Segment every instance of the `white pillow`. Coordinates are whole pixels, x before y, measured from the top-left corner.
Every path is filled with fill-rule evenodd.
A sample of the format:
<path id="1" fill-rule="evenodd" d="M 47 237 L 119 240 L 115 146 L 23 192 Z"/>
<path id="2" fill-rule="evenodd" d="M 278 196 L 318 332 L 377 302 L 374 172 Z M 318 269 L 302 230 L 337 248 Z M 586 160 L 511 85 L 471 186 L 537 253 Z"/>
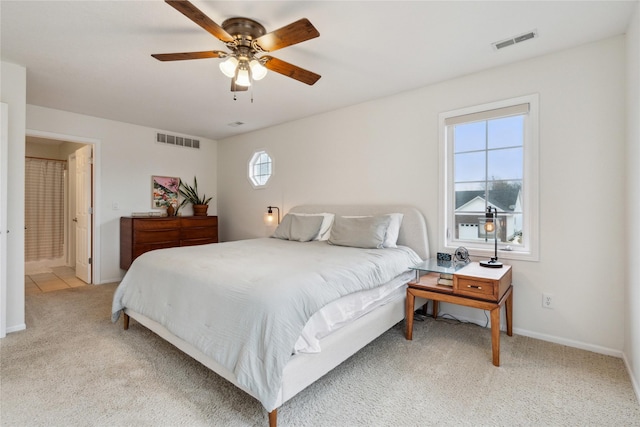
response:
<path id="1" fill-rule="evenodd" d="M 397 248 L 397 241 L 399 236 L 399 232 L 403 218 L 404 214 L 400 213 L 393 213 L 382 215 L 385 216 L 389 216 L 391 220 L 387 229 L 382 247 L 385 248 Z M 359 218 L 370 217 L 372 216 L 345 216 L 345 218 Z"/>
<path id="2" fill-rule="evenodd" d="M 397 248 L 397 241 L 399 236 L 399 232 L 404 215 L 401 213 L 386 214 L 391 217 L 391 221 L 388 228 L 386 233 L 384 242 L 382 247 L 389 248 Z"/>
<path id="3" fill-rule="evenodd" d="M 287 214 L 283 219 L 276 229 L 272 237 L 285 240 L 289 240 L 303 242 L 311 241 L 317 235 L 323 220 L 320 216 L 300 216 Z"/>
<path id="4" fill-rule="evenodd" d="M 331 232 L 329 243 L 334 245 L 373 249 L 382 248 L 387 229 L 391 220 L 389 216 L 368 216 L 364 217 L 336 217 Z"/>
<path id="5" fill-rule="evenodd" d="M 322 216 L 323 220 L 318 233 L 312 240 L 325 241 L 329 239 L 331 227 L 334 220 L 335 214 L 331 213 L 315 213 L 311 214 L 305 213 L 297 213 L 290 213 L 291 215 L 306 216 Z"/>

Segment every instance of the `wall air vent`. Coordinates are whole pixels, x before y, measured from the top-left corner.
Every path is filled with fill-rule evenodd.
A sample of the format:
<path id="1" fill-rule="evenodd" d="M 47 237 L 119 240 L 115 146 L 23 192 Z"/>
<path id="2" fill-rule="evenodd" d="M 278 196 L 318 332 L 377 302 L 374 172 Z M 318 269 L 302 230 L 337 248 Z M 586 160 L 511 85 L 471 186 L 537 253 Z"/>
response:
<path id="1" fill-rule="evenodd" d="M 200 140 L 187 137 L 173 135 L 157 132 L 156 137 L 156 143 L 165 144 L 198 149 L 200 148 Z"/>
<path id="2" fill-rule="evenodd" d="M 510 46 L 538 37 L 537 30 L 533 30 L 526 33 L 515 36 L 511 38 L 492 43 L 492 45 L 496 51 L 506 47 Z"/>

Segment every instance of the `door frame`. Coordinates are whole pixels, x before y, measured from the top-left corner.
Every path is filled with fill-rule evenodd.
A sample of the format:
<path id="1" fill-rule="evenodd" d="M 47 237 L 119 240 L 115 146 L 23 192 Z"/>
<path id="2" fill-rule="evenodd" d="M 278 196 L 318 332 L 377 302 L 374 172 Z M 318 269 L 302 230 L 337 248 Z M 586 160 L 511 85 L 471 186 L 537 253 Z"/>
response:
<path id="1" fill-rule="evenodd" d="M 7 235 L 8 231 L 7 222 L 7 216 L 8 210 L 7 206 L 8 196 L 8 187 L 7 183 L 9 175 L 8 172 L 8 104 L 4 103 L 0 103 L 0 170 L 2 175 L 0 178 L 0 338 L 6 337 L 6 319 L 7 277 Z"/>
<path id="2" fill-rule="evenodd" d="M 92 244 L 90 250 L 90 255 L 92 260 L 91 279 L 91 284 L 101 284 L 100 271 L 100 262 L 101 258 L 100 249 L 100 223 L 100 214 L 101 210 L 100 201 L 100 178 L 101 174 L 100 161 L 101 142 L 99 139 L 62 134 L 31 129 L 26 129 L 25 135 L 28 136 L 77 143 L 93 145 L 92 191 L 93 205 L 93 214 L 91 217 L 91 222 Z"/>

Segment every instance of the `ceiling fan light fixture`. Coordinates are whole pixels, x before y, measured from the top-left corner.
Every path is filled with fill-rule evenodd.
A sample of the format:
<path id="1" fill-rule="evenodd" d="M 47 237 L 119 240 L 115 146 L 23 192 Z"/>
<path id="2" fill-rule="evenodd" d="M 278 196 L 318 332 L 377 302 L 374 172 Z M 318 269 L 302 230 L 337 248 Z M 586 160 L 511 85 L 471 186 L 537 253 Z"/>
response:
<path id="1" fill-rule="evenodd" d="M 165 2 L 226 45 L 229 52 L 217 51 L 182 52 L 165 54 L 151 54 L 158 61 L 175 61 L 212 58 L 218 58 L 222 60 L 219 66 L 221 72 L 231 80 L 231 90 L 236 100 L 236 92 L 247 91 L 254 81 L 263 79 L 267 73 L 267 69 L 306 84 L 313 85 L 322 76 L 271 56 L 258 57 L 264 53 L 271 52 L 318 37 L 320 34 L 307 18 L 303 18 L 268 33 L 262 24 L 252 19 L 244 17 L 236 17 L 228 18 L 219 26 L 188 0 L 165 0 Z"/>
<path id="2" fill-rule="evenodd" d="M 224 75 L 228 76 L 226 77 L 234 78 L 236 73 L 236 69 L 238 65 L 238 61 L 235 57 L 231 56 L 225 61 L 220 63 L 219 65 L 220 69 Z"/>
<path id="3" fill-rule="evenodd" d="M 253 80 L 257 81 L 262 79 L 266 76 L 267 72 L 267 68 L 262 65 L 258 60 L 254 59 L 250 61 L 250 67 Z"/>
<path id="4" fill-rule="evenodd" d="M 250 69 L 248 65 L 247 61 L 242 61 L 238 64 L 235 80 L 235 84 L 239 86 L 248 87 L 251 85 L 251 78 Z"/>

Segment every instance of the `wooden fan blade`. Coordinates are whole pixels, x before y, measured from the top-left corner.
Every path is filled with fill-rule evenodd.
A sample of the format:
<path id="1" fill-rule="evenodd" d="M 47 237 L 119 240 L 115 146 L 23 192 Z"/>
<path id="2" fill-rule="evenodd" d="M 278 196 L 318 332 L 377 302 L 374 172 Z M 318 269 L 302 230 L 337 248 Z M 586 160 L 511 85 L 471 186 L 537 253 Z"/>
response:
<path id="1" fill-rule="evenodd" d="M 318 31 L 307 18 L 303 18 L 291 24 L 257 38 L 256 42 L 260 48 L 266 52 L 270 52 L 311 39 L 318 37 L 320 35 Z"/>
<path id="2" fill-rule="evenodd" d="M 235 83 L 235 79 L 232 78 L 231 81 L 231 92 L 247 91 L 248 90 L 248 86 L 244 86 L 236 85 Z"/>
<path id="3" fill-rule="evenodd" d="M 165 2 L 183 14 L 188 18 L 204 29 L 212 35 L 224 42 L 233 42 L 234 38 L 225 30 L 207 16 L 195 6 L 187 0 L 165 0 Z"/>
<path id="4" fill-rule="evenodd" d="M 227 52 L 217 51 L 202 51 L 200 52 L 188 52 L 178 53 L 156 54 L 152 54 L 151 56 L 158 60 L 163 61 L 170 61 L 187 60 L 196 59 L 217 58 L 227 56 Z"/>
<path id="5" fill-rule="evenodd" d="M 266 59 L 264 66 L 268 69 L 299 81 L 311 85 L 315 84 L 321 77 L 320 75 L 301 68 L 294 65 L 270 56 L 264 56 L 263 59 Z"/>

